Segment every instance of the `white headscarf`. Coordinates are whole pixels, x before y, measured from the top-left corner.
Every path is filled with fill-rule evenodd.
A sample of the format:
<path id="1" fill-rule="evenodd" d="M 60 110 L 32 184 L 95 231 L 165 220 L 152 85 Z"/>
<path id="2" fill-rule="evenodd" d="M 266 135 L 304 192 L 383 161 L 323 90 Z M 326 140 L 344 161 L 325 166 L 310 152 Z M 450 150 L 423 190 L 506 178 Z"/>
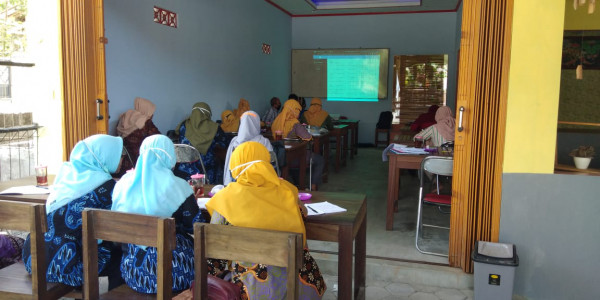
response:
<path id="1" fill-rule="evenodd" d="M 224 186 L 233 181 L 229 169 L 230 158 L 233 151 L 236 147 L 245 142 L 250 141 L 258 142 L 267 148 L 268 151 L 274 151 L 269 140 L 261 135 L 260 128 L 260 119 L 257 113 L 253 111 L 246 111 L 241 118 L 237 136 L 232 139 L 229 145 L 227 152 L 225 163 L 224 180 Z"/>

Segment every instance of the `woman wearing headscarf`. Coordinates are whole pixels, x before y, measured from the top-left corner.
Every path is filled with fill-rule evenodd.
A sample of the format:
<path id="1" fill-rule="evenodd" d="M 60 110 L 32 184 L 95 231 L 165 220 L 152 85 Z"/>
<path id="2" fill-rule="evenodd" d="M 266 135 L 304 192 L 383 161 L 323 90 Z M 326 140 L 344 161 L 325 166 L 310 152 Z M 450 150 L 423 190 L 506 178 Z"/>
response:
<path id="1" fill-rule="evenodd" d="M 322 102 L 320 98 L 312 98 L 309 109 L 300 117 L 300 122 L 305 123 L 312 126 L 323 127 L 329 130 L 331 130 L 333 127 L 332 119 L 326 111 L 322 109 Z"/>
<path id="2" fill-rule="evenodd" d="M 172 271 L 173 279 L 173 291 L 179 291 L 189 288 L 194 277 L 193 254 L 193 239 L 189 234 L 193 233 L 193 222 L 206 222 L 202 217 L 191 187 L 185 180 L 177 177 L 171 172 L 176 163 L 174 145 L 170 139 L 163 135 L 153 135 L 144 140 L 140 149 L 140 155 L 134 170 L 124 175 L 115 186 L 113 198 L 112 211 L 141 214 L 163 217 L 174 217 L 176 224 L 176 247 L 173 251 Z M 121 274 L 127 285 L 135 291 L 143 293 L 157 293 L 156 265 L 157 261 L 157 251 L 155 247 L 148 247 L 128 244 L 124 249 L 121 265 Z"/>
<path id="3" fill-rule="evenodd" d="M 278 116 L 273 123 L 271 128 L 273 132 L 278 131 L 282 131 L 284 137 L 291 138 L 300 138 L 304 140 L 308 140 L 312 139 L 312 135 L 308 131 L 298 120 L 301 108 L 300 104 L 296 100 L 290 99 L 285 102 L 285 103 L 281 113 Z M 324 165 L 324 160 L 322 156 L 315 153 L 310 152 L 306 157 L 312 156 L 313 164 L 311 186 L 312 190 L 317 190 L 318 186 L 321 182 Z"/>
<path id="4" fill-rule="evenodd" d="M 50 190 L 46 205 L 48 231 L 44 234 L 46 253 L 48 264 L 46 276 L 48 282 L 56 282 L 72 286 L 81 286 L 83 282 L 82 239 L 82 212 L 84 208 L 110 209 L 112 202 L 112 194 L 115 182 L 111 174 L 115 173 L 119 170 L 123 149 L 123 140 L 119 137 L 99 134 L 91 136 L 77 143 L 71 152 L 69 161 L 63 163 Z M 102 242 L 98 247 L 98 270 L 100 275 L 109 274 L 109 288 L 118 286 L 122 281 L 118 272 L 118 262 L 121 253 L 119 248 L 108 242 Z M 23 250 L 23 259 L 27 271 L 31 273 L 30 237 L 28 236 L 25 242 Z"/>
<path id="5" fill-rule="evenodd" d="M 303 220 L 303 213 L 299 207 L 298 190 L 290 183 L 278 177 L 269 160 L 270 156 L 266 148 L 258 142 L 250 141 L 240 145 L 233 151 L 229 167 L 236 182 L 232 182 L 208 201 L 206 206 L 211 216 L 211 224 L 223 224 L 244 227 L 302 233 L 304 244 L 303 264 L 298 275 L 300 299 L 320 299 L 326 288 L 323 278 L 316 263 L 309 253 L 306 247 L 306 233 Z M 241 288 L 242 299 L 286 299 L 286 268 L 237 261 L 232 263 L 233 274 L 232 281 Z M 225 268 L 225 263 L 209 260 L 209 270 L 214 275 Z"/>
<path id="6" fill-rule="evenodd" d="M 412 138 L 415 140 L 427 141 L 428 145 L 438 147 L 447 142 L 454 141 L 455 120 L 452 112 L 450 108 L 446 106 L 441 106 L 436 112 L 435 119 L 437 123 L 423 130 L 416 135 Z"/>
<path id="7" fill-rule="evenodd" d="M 226 110 L 221 114 L 221 118 L 222 122 L 220 126 L 224 133 L 225 132 L 237 132 L 239 128 L 240 124 L 240 118 L 236 117 L 231 110 Z"/>
<path id="8" fill-rule="evenodd" d="M 248 101 L 246 99 L 242 98 L 241 98 L 238 104 L 238 108 L 236 109 L 234 109 L 233 114 L 239 119 L 243 113 L 251 109 Z"/>
<path id="9" fill-rule="evenodd" d="M 209 105 L 203 102 L 197 102 L 193 107 L 189 118 L 182 122 L 177 127 L 176 132 L 179 136 L 179 142 L 185 144 L 191 145 L 198 150 L 202 157 L 202 161 L 206 170 L 206 177 L 210 184 L 220 184 L 223 177 L 223 166 L 224 156 L 220 162 L 215 152 L 217 148 L 223 149 L 223 154 L 227 147 L 231 138 L 227 137 L 217 123 L 211 120 L 212 113 Z M 192 163 L 182 163 L 178 165 L 177 170 L 181 173 L 185 174 L 187 180 L 192 175 L 198 173 L 203 173 L 200 161 Z"/>
<path id="10" fill-rule="evenodd" d="M 418 132 L 426 128 L 435 124 L 436 124 L 435 116 L 437 111 L 439 107 L 438 105 L 432 105 L 428 108 L 428 112 L 421 114 L 410 126 L 410 130 L 414 132 Z"/>
<path id="11" fill-rule="evenodd" d="M 257 113 L 253 111 L 246 111 L 242 116 L 240 124 L 239 131 L 237 136 L 233 138 L 228 148 L 225 162 L 225 166 L 229 165 L 232 152 L 237 147 L 241 144 L 248 141 L 253 141 L 258 142 L 267 148 L 268 151 L 273 151 L 273 148 L 269 140 L 261 135 L 260 128 L 260 119 Z M 224 171 L 224 183 L 226 186 L 228 184 L 233 180 L 229 171 Z"/>
<path id="12" fill-rule="evenodd" d="M 156 134 L 160 134 L 160 132 L 151 119 L 157 107 L 150 101 L 140 97 L 136 97 L 134 101 L 134 109 L 127 111 L 120 116 L 117 128 L 118 136 L 122 137 L 123 141 L 128 157 L 124 159 L 120 171 L 116 176 L 120 177 L 128 170 L 134 167 L 139 155 L 139 148 L 143 140 L 147 137 Z"/>

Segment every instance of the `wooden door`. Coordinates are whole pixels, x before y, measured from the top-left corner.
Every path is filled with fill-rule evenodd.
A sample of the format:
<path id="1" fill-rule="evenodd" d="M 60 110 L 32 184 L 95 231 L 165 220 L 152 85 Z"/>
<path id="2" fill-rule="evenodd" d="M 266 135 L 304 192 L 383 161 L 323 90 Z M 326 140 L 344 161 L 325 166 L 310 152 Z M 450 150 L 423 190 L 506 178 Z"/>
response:
<path id="1" fill-rule="evenodd" d="M 466 272 L 472 272 L 472 264 L 470 256 L 475 240 L 498 241 L 501 197 L 501 183 L 505 128 L 513 4 L 513 0 L 464 0 L 463 5 L 463 13 L 458 88 L 454 165 L 449 261 L 450 265 L 460 267 Z"/>
<path id="2" fill-rule="evenodd" d="M 107 41 L 104 37 L 103 0 L 62 0 L 60 3 L 61 67 L 63 95 L 63 142 L 64 150 L 63 159 L 68 160 L 68 154 L 77 142 L 91 135 L 99 133 L 107 133 L 108 125 L 108 110 L 106 90 L 104 45 Z"/>

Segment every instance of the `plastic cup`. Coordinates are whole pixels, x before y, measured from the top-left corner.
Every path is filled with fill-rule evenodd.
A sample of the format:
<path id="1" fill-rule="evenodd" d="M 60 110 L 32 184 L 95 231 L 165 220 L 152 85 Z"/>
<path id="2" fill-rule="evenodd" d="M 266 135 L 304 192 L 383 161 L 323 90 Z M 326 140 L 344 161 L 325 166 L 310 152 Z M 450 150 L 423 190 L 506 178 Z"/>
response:
<path id="1" fill-rule="evenodd" d="M 47 170 L 47 166 L 36 166 L 35 169 L 36 176 L 36 180 L 37 186 L 48 186 Z"/>

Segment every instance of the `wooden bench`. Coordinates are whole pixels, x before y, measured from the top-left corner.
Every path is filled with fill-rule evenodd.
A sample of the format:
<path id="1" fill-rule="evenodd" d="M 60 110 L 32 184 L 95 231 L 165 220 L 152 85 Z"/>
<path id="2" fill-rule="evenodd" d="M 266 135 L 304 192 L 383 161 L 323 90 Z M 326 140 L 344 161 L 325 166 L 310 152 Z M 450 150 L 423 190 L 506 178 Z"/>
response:
<path id="1" fill-rule="evenodd" d="M 82 230 L 83 228 L 84 299 L 172 299 L 172 252 L 176 246 L 175 223 L 174 218 L 164 218 L 153 216 L 134 214 L 89 208 L 84 210 L 82 214 L 83 219 Z M 99 296 L 98 263 L 97 239 L 122 243 L 128 243 L 153 247 L 157 247 L 157 294 L 145 294 L 136 292 L 124 284 Z"/>
<path id="2" fill-rule="evenodd" d="M 303 243 L 302 234 L 223 225 L 196 223 L 194 225 L 195 280 L 193 289 L 194 299 L 207 299 L 207 265 L 206 258 L 231 260 L 252 262 L 287 268 L 287 299 L 298 299 L 298 277 L 299 269 L 302 265 L 303 249 Z"/>
<path id="3" fill-rule="evenodd" d="M 32 274 L 30 275 L 26 270 L 23 262 L 13 264 L 0 270 L 0 299 L 57 299 L 66 295 L 74 289 L 72 286 L 56 283 L 46 283 L 46 277 L 47 263 L 45 255 L 44 233 L 48 230 L 45 205 L 41 204 L 0 200 L 0 228 L 21 231 L 30 232 L 31 260 L 31 266 Z"/>

